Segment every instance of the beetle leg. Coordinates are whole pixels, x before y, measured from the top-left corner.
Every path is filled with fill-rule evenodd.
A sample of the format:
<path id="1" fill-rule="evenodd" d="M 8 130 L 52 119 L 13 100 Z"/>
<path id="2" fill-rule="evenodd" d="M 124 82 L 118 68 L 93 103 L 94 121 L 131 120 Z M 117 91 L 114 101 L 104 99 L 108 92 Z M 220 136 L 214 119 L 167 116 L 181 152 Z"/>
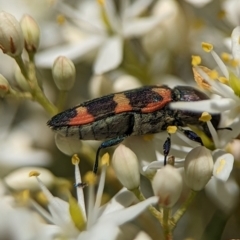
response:
<path id="1" fill-rule="evenodd" d="M 163 145 L 164 160 L 164 167 L 167 163 L 167 157 L 170 151 L 171 146 L 171 142 L 170 133 L 169 136 L 166 140 Z"/>
<path id="2" fill-rule="evenodd" d="M 203 143 L 201 138 L 194 132 L 190 130 L 180 129 L 184 134 L 184 135 L 190 139 L 190 140 L 200 143 L 203 147 Z"/>
<path id="3" fill-rule="evenodd" d="M 101 149 L 107 148 L 113 146 L 114 146 L 122 142 L 127 136 L 125 135 L 123 136 L 119 136 L 115 138 L 107 140 L 107 141 L 102 142 L 102 143 L 97 150 L 95 162 L 93 168 L 93 173 L 96 174 L 97 174 L 99 161 L 99 156 Z"/>

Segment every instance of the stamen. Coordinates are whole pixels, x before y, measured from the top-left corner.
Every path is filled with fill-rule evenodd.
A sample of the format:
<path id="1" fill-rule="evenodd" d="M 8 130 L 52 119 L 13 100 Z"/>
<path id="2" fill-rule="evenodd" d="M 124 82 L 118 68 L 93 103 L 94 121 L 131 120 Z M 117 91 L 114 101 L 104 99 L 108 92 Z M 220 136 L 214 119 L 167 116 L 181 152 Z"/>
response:
<path id="1" fill-rule="evenodd" d="M 37 171 L 33 170 L 34 171 L 29 172 L 29 177 L 33 177 L 33 176 L 37 177 L 41 174 Z"/>
<path id="2" fill-rule="evenodd" d="M 212 116 L 207 112 L 203 112 L 200 118 L 198 119 L 201 121 L 206 122 L 211 120 L 212 118 Z"/>
<path id="3" fill-rule="evenodd" d="M 77 184 L 82 183 L 80 169 L 79 171 L 79 166 L 80 160 L 77 155 L 78 154 L 74 154 L 72 157 L 72 163 L 75 167 L 75 181 Z M 86 211 L 84 198 L 83 187 L 77 187 L 76 190 L 78 202 L 81 207 L 84 218 L 86 219 Z"/>
<path id="4" fill-rule="evenodd" d="M 172 134 L 176 132 L 177 131 L 177 127 L 175 126 L 168 126 L 167 128 L 167 132 L 170 134 Z"/>
<path id="5" fill-rule="evenodd" d="M 213 126 L 211 121 L 207 121 L 207 125 L 212 137 L 214 144 L 216 148 L 219 148 L 220 145 L 218 135 L 214 127 Z"/>
<path id="6" fill-rule="evenodd" d="M 202 49 L 206 52 L 211 52 L 213 49 L 213 45 L 209 43 L 205 42 L 202 42 Z"/>
<path id="7" fill-rule="evenodd" d="M 192 55 L 192 63 L 191 61 L 192 66 L 196 66 L 200 64 L 201 62 L 201 57 L 199 56 Z"/>

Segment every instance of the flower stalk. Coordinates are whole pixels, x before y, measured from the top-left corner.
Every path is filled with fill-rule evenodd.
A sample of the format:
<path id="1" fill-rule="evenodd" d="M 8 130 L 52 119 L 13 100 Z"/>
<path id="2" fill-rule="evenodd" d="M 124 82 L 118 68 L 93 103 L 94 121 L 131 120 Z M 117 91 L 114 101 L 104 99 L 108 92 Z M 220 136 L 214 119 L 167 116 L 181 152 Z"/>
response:
<path id="1" fill-rule="evenodd" d="M 182 205 L 173 216 L 170 220 L 171 226 L 171 231 L 173 231 L 176 226 L 178 222 L 184 214 L 188 208 L 195 198 L 197 194 L 197 192 L 193 190 L 191 190 L 187 198 Z"/>

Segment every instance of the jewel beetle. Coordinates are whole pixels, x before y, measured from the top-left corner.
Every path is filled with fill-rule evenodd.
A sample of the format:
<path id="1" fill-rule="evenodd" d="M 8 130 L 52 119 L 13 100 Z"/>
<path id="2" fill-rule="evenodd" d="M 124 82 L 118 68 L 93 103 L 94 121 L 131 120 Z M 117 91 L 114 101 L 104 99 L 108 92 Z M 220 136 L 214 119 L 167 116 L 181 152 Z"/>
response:
<path id="1" fill-rule="evenodd" d="M 140 88 L 112 94 L 84 102 L 74 107 L 57 114 L 48 121 L 47 125 L 54 130 L 67 137 L 76 137 L 83 140 L 103 140 L 97 151 L 95 163 L 92 171 L 97 174 L 98 166 L 98 161 L 100 150 L 109 147 L 116 145 L 123 141 L 127 137 L 132 136 L 157 133 L 166 130 L 168 126 L 176 126 L 190 139 L 202 144 L 201 138 L 192 131 L 181 128 L 190 125 L 195 125 L 201 128 L 209 136 L 211 135 L 205 123 L 198 120 L 203 112 L 172 109 L 170 107 L 170 103 L 178 101 L 185 101 L 190 102 L 208 99 L 208 96 L 202 92 L 190 86 L 177 86 L 172 89 L 167 86 L 145 86 Z M 165 159 L 163 164 L 166 164 L 166 159 L 170 149 L 171 141 L 169 135 L 163 146 Z M 220 121 L 220 114 L 212 114 L 211 122 L 216 130 Z"/>

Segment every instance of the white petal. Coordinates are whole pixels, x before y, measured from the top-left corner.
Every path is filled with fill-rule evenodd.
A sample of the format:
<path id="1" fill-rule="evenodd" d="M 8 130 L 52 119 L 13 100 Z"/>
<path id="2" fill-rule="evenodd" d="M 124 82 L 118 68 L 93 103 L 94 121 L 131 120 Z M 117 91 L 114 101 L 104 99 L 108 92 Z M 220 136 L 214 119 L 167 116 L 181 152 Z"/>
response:
<path id="1" fill-rule="evenodd" d="M 81 232 L 77 240 L 88 240 L 92 239 L 103 240 L 110 240 L 117 239 L 118 234 L 120 233 L 120 229 L 110 222 L 106 223 L 105 222 L 101 222 L 95 225 L 87 231 Z"/>
<path id="2" fill-rule="evenodd" d="M 39 190 L 39 186 L 36 180 L 37 179 L 31 178 L 29 177 L 29 173 L 34 170 L 42 174 L 38 177 L 43 181 L 44 185 L 50 188 L 53 186 L 55 180 L 56 180 L 54 175 L 48 170 L 43 168 L 35 167 L 25 167 L 16 170 L 7 175 L 4 179 L 4 182 L 12 189 L 18 191 L 22 191 L 26 189 L 28 189 L 34 191 Z"/>
<path id="3" fill-rule="evenodd" d="M 119 18 L 119 16 L 116 9 L 116 4 L 115 6 L 114 1 L 110 0 L 105 0 L 105 10 L 107 14 L 108 19 L 112 29 L 113 29 L 115 33 L 120 33 L 121 31 L 121 22 Z"/>
<path id="4" fill-rule="evenodd" d="M 123 31 L 123 35 L 128 38 L 129 37 L 136 37 L 141 36 L 145 34 L 157 26 L 162 20 L 168 16 L 166 15 L 164 15 L 160 17 L 150 17 L 135 19 L 130 21 L 126 21 L 124 24 Z"/>
<path id="5" fill-rule="evenodd" d="M 100 44 L 102 43 L 103 39 L 102 37 L 90 37 L 78 43 L 67 44 L 62 46 L 57 46 L 50 49 L 45 50 L 36 54 L 35 62 L 38 67 L 47 68 L 51 68 L 55 59 L 59 56 L 64 56 L 70 59 L 75 62 L 79 61 L 86 54 L 94 50 L 99 47 Z"/>
<path id="6" fill-rule="evenodd" d="M 213 174 L 217 179 L 224 181 L 224 182 L 228 180 L 229 177 L 233 167 L 234 159 L 233 155 L 229 153 L 226 153 L 218 157 L 214 165 Z"/>
<path id="7" fill-rule="evenodd" d="M 240 41 L 239 43 L 240 35 L 240 26 L 236 27 L 233 31 L 231 36 L 232 44 L 232 54 L 234 59 L 236 60 L 240 60 Z"/>
<path id="8" fill-rule="evenodd" d="M 156 171 L 162 167 L 163 167 L 163 161 L 154 161 L 152 162 L 146 166 L 143 167 L 143 170 L 144 174 L 149 174 L 153 172 L 154 171 Z"/>
<path id="9" fill-rule="evenodd" d="M 61 198 L 54 197 L 49 203 L 48 207 L 53 219 L 55 224 L 59 226 L 65 233 L 66 234 L 70 236 L 77 236 L 79 233 L 72 220 L 69 211 L 69 204 L 66 202 L 60 199 Z"/>
<path id="10" fill-rule="evenodd" d="M 94 66 L 94 73 L 97 74 L 101 74 L 108 71 L 112 70 L 118 67 L 120 64 L 122 60 L 123 55 L 122 50 L 122 40 L 120 36 L 115 36 L 110 38 L 109 38 L 100 49 L 95 63 Z"/>
<path id="11" fill-rule="evenodd" d="M 138 16 L 144 11 L 145 11 L 148 6 L 149 8 L 149 5 L 154 1 L 152 0 L 138 0 L 134 1 L 131 5 L 127 7 L 125 11 L 124 10 L 123 18 L 132 18 Z"/>
<path id="12" fill-rule="evenodd" d="M 229 215 L 235 208 L 236 207 L 239 200 L 239 189 L 238 185 L 234 179 L 230 178 L 226 182 L 220 181 L 216 178 L 212 178 L 208 183 L 205 188 L 206 193 L 209 198 L 224 212 Z"/>
<path id="13" fill-rule="evenodd" d="M 117 226 L 121 225 L 125 223 L 134 219 L 135 218 L 150 205 L 152 204 L 156 204 L 158 201 L 158 197 L 151 197 L 141 202 L 130 207 L 126 208 L 122 210 L 116 211 L 110 214 L 106 215 L 101 218 L 101 222 L 106 222 L 104 223 L 110 222 L 114 225 Z"/>
<path id="14" fill-rule="evenodd" d="M 130 75 L 122 75 L 116 79 L 113 84 L 113 88 L 114 92 L 120 92 L 125 91 L 131 89 L 138 88 L 142 86 L 138 79 Z"/>
<path id="15" fill-rule="evenodd" d="M 148 234 L 142 231 L 140 231 L 134 239 L 135 240 L 152 240 L 152 238 L 148 235 L 146 235 Z"/>
<path id="16" fill-rule="evenodd" d="M 233 130 L 222 130 L 218 131 L 218 134 L 220 142 L 220 146 L 225 146 L 233 139 L 237 137 L 240 133 L 240 118 L 239 111 L 234 120 L 231 120 L 231 124 L 230 125 L 230 121 L 225 121 L 224 125 L 223 126 L 229 127 Z M 227 113 L 223 115 L 223 119 L 225 116 L 226 115 L 228 115 L 228 111 Z"/>
<path id="17" fill-rule="evenodd" d="M 207 121 L 207 125 L 210 133 L 212 137 L 214 144 L 216 148 L 220 147 L 219 138 L 216 130 L 213 125 L 211 121 Z"/>
<path id="18" fill-rule="evenodd" d="M 187 2 L 191 4 L 195 7 L 199 7 L 199 8 L 203 7 L 207 4 L 213 0 L 184 0 Z"/>
<path id="19" fill-rule="evenodd" d="M 233 100 L 229 98 L 223 98 L 221 99 L 214 99 L 198 101 L 190 102 L 180 102 L 182 101 L 171 103 L 170 106 L 171 108 L 176 109 L 183 110 L 187 110 L 195 112 L 203 112 L 205 111 L 211 113 L 211 114 L 216 113 L 221 113 L 225 111 L 233 108 L 237 106 L 237 103 Z"/>
<path id="20" fill-rule="evenodd" d="M 216 52 L 212 50 L 211 53 L 214 59 L 218 65 L 220 69 L 226 78 L 229 79 L 229 74 L 228 70 L 226 66 L 222 60 L 216 53 Z"/>
<path id="21" fill-rule="evenodd" d="M 109 214 L 109 213 L 117 211 L 125 208 L 132 204 L 136 198 L 134 194 L 126 189 L 127 188 L 124 188 L 122 189 L 105 205 L 101 208 L 102 213 L 102 216 Z"/>
<path id="22" fill-rule="evenodd" d="M 223 9 L 225 13 L 225 17 L 228 22 L 233 26 L 238 26 L 239 24 L 239 19 L 240 9 L 239 0 L 226 0 L 228 1 L 223 1 L 221 2 L 222 6 L 222 10 Z"/>
<path id="23" fill-rule="evenodd" d="M 157 159 L 156 154 L 156 150 L 155 143 L 154 139 L 150 140 L 145 140 L 144 137 L 137 137 L 133 136 L 126 139 L 124 143 L 127 146 L 136 154 L 140 162 L 140 164 L 144 161 L 148 162 L 148 163 Z M 159 147 L 161 148 L 161 144 Z"/>

